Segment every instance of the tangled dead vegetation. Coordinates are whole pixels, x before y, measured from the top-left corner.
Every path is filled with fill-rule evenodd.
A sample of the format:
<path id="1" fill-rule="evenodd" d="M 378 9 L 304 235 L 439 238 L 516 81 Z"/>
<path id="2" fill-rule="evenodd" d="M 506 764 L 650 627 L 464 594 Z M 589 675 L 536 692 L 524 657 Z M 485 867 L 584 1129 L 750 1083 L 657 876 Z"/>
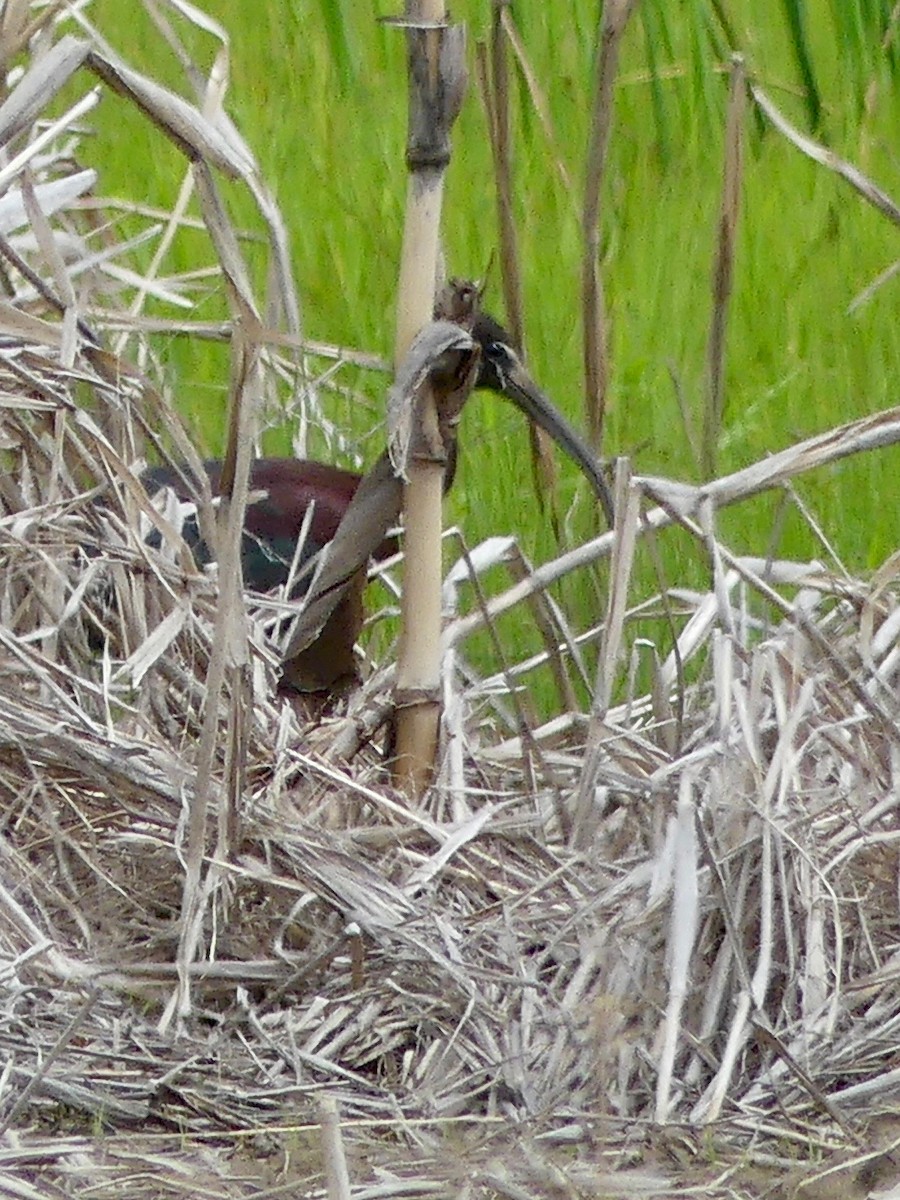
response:
<path id="1" fill-rule="evenodd" d="M 0 483 L 0 776 L 3 869 L 0 875 L 0 1171 L 14 1196 L 276 1195 L 280 1185 L 322 1193 L 322 1155 L 340 1157 L 335 1112 L 356 1194 L 487 1196 L 560 1195 L 759 1195 L 767 1169 L 860 1196 L 896 1177 L 900 979 L 897 863 L 900 747 L 897 555 L 867 582 L 822 566 L 733 556 L 716 532 L 716 507 L 842 456 L 897 441 L 900 413 L 891 411 L 802 445 L 700 491 L 620 474 L 617 531 L 532 571 L 511 539 L 495 539 L 465 557 L 448 576 L 444 752 L 439 782 L 419 808 L 392 792 L 376 746 L 391 672 L 377 669 L 346 710 L 316 726 L 273 696 L 276 643 L 288 607 L 269 597 L 226 605 L 214 574 L 198 572 L 178 532 L 184 514 L 174 502 L 153 508 L 134 474 L 147 455 L 191 462 L 193 450 L 168 400 L 136 295 L 178 293 L 184 281 L 135 275 L 132 242 L 116 240 L 115 213 L 77 162 L 71 132 L 91 93 L 48 127 L 46 106 L 78 64 L 92 68 L 187 150 L 202 216 L 235 306 L 223 336 L 262 311 L 279 316 L 236 361 L 235 402 L 251 430 L 266 396 L 301 395 L 304 420 L 318 419 L 318 348 L 303 343 L 277 215 L 246 148 L 214 105 L 203 115 L 79 41 L 54 43 L 8 91 L 0 113 L 5 189 L 0 217 L 7 286 L 0 308 L 0 430 L 6 470 Z M 497 678 L 479 678 L 463 655 L 471 631 L 530 601 L 562 699 L 558 717 L 539 728 L 522 723 L 516 689 L 540 663 L 510 661 Z M 672 587 L 640 605 L 631 598 L 634 545 L 676 521 L 690 531 L 711 566 L 708 592 Z M 212 171 L 231 167 L 256 194 L 271 238 L 273 294 L 256 303 Z M 555 579 L 609 557 L 609 603 L 598 630 L 580 630 L 547 589 Z M 629 621 L 650 608 L 665 614 L 677 648 L 629 647 Z M 457 615 L 468 581 L 501 562 L 516 582 Z M 580 673 L 594 695 L 588 715 L 574 705 Z M 638 691 L 637 655 L 652 660 L 648 694 Z M 198 900 L 185 911 L 186 878 L 194 873 Z"/>

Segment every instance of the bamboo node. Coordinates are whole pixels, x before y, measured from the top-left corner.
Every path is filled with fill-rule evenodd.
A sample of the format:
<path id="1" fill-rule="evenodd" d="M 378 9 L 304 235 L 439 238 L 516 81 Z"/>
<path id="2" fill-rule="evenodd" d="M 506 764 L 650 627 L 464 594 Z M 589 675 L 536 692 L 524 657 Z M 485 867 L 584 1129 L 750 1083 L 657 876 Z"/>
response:
<path id="1" fill-rule="evenodd" d="M 406 152 L 407 167 L 412 172 L 433 169 L 440 172 L 449 164 L 451 151 L 450 130 L 461 108 L 467 82 L 465 59 L 465 27 L 460 25 L 434 29 L 407 28 L 410 96 L 410 119 Z"/>
<path id="2" fill-rule="evenodd" d="M 394 693 L 394 705 L 395 709 L 403 708 L 407 709 L 430 705 L 441 705 L 441 687 L 417 687 L 397 688 Z"/>

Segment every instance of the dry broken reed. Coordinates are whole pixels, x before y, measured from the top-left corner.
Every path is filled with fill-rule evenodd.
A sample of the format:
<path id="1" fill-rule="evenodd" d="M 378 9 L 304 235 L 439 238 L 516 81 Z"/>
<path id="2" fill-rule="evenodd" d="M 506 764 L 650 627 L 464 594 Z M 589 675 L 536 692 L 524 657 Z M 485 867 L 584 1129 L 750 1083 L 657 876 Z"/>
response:
<path id="1" fill-rule="evenodd" d="M 900 788 L 900 557 L 863 582 L 827 565 L 736 556 L 717 532 L 717 508 L 852 453 L 874 452 L 900 438 L 900 411 L 865 419 L 699 489 L 619 474 L 616 531 L 533 571 L 508 536 L 463 554 L 446 579 L 444 755 L 439 781 L 419 805 L 400 801 L 371 742 L 383 715 L 391 671 L 377 669 L 343 714 L 311 727 L 273 696 L 278 600 L 247 602 L 247 665 L 225 673 L 210 717 L 209 667 L 217 648 L 217 579 L 195 568 L 178 532 L 186 513 L 170 500 L 151 506 L 133 472 L 146 453 L 183 460 L 192 453 L 157 375 L 137 293 L 186 294 L 179 279 L 140 277 L 92 173 L 79 170 L 68 140 L 83 103 L 47 127 L 43 73 L 18 80 L 0 111 L 5 189 L 0 216 L 9 290 L 0 304 L 0 431 L 6 470 L 0 481 L 0 1045 L 0 1170 L 4 1193 L 23 1197 L 324 1194 L 322 1121 L 332 1192 L 392 1196 L 681 1195 L 686 1185 L 725 1198 L 754 1167 L 805 1171 L 832 1151 L 872 1178 L 888 1157 L 900 1083 L 897 909 Z M 207 165 L 229 160 L 264 199 L 254 167 L 223 124 L 131 75 L 126 95 Z M 650 601 L 633 599 L 633 553 L 676 521 L 690 532 L 711 570 L 705 592 L 671 582 Z M 505 664 L 495 677 L 481 677 L 466 659 L 467 634 L 531 597 L 547 649 L 525 662 L 496 634 Z M 179 956 L 187 827 L 205 721 L 212 738 L 196 952 Z M 303 348 L 285 289 L 279 329 L 257 329 L 262 392 L 300 378 L 315 397 L 312 348 Z M 609 606 L 596 628 L 580 629 L 547 589 L 550 582 L 611 554 Z M 516 691 L 548 659 L 566 702 L 545 726 L 528 725 Z M 671 652 L 629 634 L 635 618 L 664 610 L 677 635 Z M 58 42 L 39 67 L 61 71 L 96 54 Z M 191 1007 L 162 1027 L 180 973 L 189 979 Z M 218 253 L 237 244 L 224 224 L 209 236 Z M 277 214 L 265 201 L 275 262 L 280 254 Z M 512 576 L 505 593 L 486 590 L 499 565 Z M 570 702 L 586 685 L 593 699 L 586 713 Z M 205 203 L 202 220 L 225 222 L 224 209 Z M 103 346 L 127 329 L 121 354 Z M 143 540 L 156 527 L 162 550 Z"/>

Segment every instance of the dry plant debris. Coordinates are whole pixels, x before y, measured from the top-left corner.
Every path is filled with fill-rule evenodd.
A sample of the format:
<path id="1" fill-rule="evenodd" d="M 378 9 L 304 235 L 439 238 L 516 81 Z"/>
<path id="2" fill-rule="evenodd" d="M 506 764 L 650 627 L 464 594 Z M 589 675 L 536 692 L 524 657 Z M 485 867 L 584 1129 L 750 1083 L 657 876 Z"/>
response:
<path id="1" fill-rule="evenodd" d="M 92 94 L 85 63 L 141 108 L 205 170 L 206 200 L 215 169 L 233 168 L 261 200 L 276 266 L 284 264 L 279 219 L 234 129 L 110 61 L 97 42 L 43 39 L 35 63 L 10 82 L 0 113 L 4 295 L 0 307 L 0 795 L 0 1192 L 21 1197 L 323 1194 L 321 1126 L 356 1195 L 760 1196 L 775 1178 L 806 1181 L 813 1195 L 872 1195 L 898 1178 L 900 940 L 897 910 L 900 785 L 898 556 L 866 582 L 816 564 L 752 560 L 732 554 L 716 533 L 715 507 L 844 454 L 897 440 L 896 412 L 850 427 L 699 491 L 620 474 L 616 532 L 534 571 L 508 537 L 463 555 L 447 581 L 447 608 L 492 566 L 505 565 L 513 584 L 447 627 L 444 753 L 441 779 L 419 808 L 401 803 L 373 746 L 391 676 L 376 670 L 343 714 L 314 727 L 271 698 L 278 603 L 248 601 L 246 665 L 230 663 L 216 705 L 198 953 L 179 958 L 186 827 L 216 641 L 217 578 L 197 571 L 178 533 L 183 511 L 151 508 L 134 474 L 147 452 L 183 460 L 193 453 L 158 374 L 140 297 L 190 294 L 179 279 L 136 275 L 133 242 L 116 240 L 115 211 L 77 161 L 76 125 Z M 595 697 L 589 715 L 568 704 L 544 727 L 527 726 L 516 687 L 538 663 L 509 661 L 498 678 L 479 678 L 465 659 L 465 634 L 510 604 L 529 598 L 564 698 L 586 679 Z M 634 545 L 676 520 L 692 531 L 710 563 L 711 588 L 700 594 L 672 585 L 648 604 L 629 601 Z M 280 314 L 279 333 L 258 327 L 262 394 L 303 381 L 310 419 L 317 419 L 316 349 L 302 343 L 288 273 L 274 269 L 277 293 L 252 307 Z M 598 630 L 576 630 L 546 583 L 611 554 L 608 614 Z M 628 643 L 629 619 L 651 606 L 670 614 L 678 647 L 667 656 Z M 248 287 L 222 204 L 199 207 L 235 293 Z M 653 688 L 613 705 L 612 678 L 636 679 L 639 655 L 652 660 Z M 47 106 L 67 78 L 84 81 L 84 98 L 58 119 Z M 180 974 L 188 976 L 190 1008 L 171 1014 Z M 161 551 L 143 540 L 153 526 L 163 534 Z M 173 211 L 164 236 L 189 217 Z"/>

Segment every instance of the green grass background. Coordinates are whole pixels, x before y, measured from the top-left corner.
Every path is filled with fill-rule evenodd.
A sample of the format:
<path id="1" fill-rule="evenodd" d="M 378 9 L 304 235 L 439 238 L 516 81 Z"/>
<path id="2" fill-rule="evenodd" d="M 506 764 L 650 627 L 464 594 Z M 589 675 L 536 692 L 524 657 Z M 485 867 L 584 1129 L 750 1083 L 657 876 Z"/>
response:
<path id="1" fill-rule="evenodd" d="M 637 472 L 696 479 L 698 472 L 671 381 L 677 378 L 699 429 L 703 404 L 714 239 L 720 191 L 728 48 L 710 1 L 641 0 L 624 44 L 603 216 L 603 270 L 611 317 L 612 379 L 605 451 L 631 455 Z M 405 64 L 402 34 L 375 21 L 397 6 L 281 0 L 258 4 L 204 0 L 202 9 L 225 25 L 231 38 L 230 112 L 255 153 L 286 217 L 307 335 L 389 354 L 405 190 Z M 718 470 L 723 474 L 817 431 L 896 403 L 900 348 L 900 280 L 895 279 L 852 316 L 846 306 L 897 254 L 897 230 L 833 175 L 804 158 L 748 109 L 742 208 L 727 346 L 727 399 Z M 549 146 L 520 77 L 513 71 L 516 189 L 530 367 L 557 404 L 582 422 L 579 217 L 598 4 L 594 1 L 520 3 L 511 10 L 549 103 L 558 140 Z M 736 0 L 720 5 L 755 78 L 790 118 L 860 166 L 895 196 L 900 192 L 900 29 L 884 44 L 890 5 L 886 0 Z M 472 543 L 493 532 L 514 531 L 533 559 L 550 557 L 558 545 L 534 499 L 526 433 L 518 414 L 489 397 L 475 396 L 464 417 L 462 471 L 447 510 Z M 897 546 L 899 453 L 888 449 L 801 480 L 797 487 L 852 572 L 879 564 Z M 497 244 L 494 187 L 484 117 L 473 82 L 456 130 L 445 204 L 447 261 L 453 274 L 479 275 Z M 107 96 L 95 120 L 96 135 L 82 153 L 102 171 L 101 189 L 170 208 L 185 168 L 181 156 L 126 103 Z M 208 451 L 220 448 L 229 359 L 224 349 L 161 338 L 160 351 L 176 382 L 180 404 Z M 136 0 L 94 0 L 92 18 L 127 61 L 184 92 L 183 75 Z M 732 549 L 804 558 L 824 552 L 791 507 L 772 541 L 778 498 L 773 495 L 724 513 L 720 527 Z M 576 542 L 593 530 L 592 508 L 575 468 L 562 468 L 567 541 Z M 708 569 L 686 540 L 668 534 L 663 548 L 669 581 L 701 583 Z M 470 42 L 486 37 L 491 14 L 488 0 L 458 0 L 453 16 L 468 23 Z M 210 258 L 196 236 L 178 241 L 169 268 L 184 270 Z M 169 14 L 203 68 L 208 68 L 218 45 Z M 252 204 L 239 189 L 227 189 L 238 224 L 259 227 Z M 221 295 L 200 295 L 197 317 L 222 316 Z M 595 589 L 572 584 L 574 604 L 596 607 Z M 267 435 L 266 449 L 286 453 L 289 437 L 275 429 Z M 563 159 L 576 185 L 568 194 L 552 162 Z M 378 381 L 362 381 L 377 406 Z M 500 305 L 496 279 L 488 307 Z"/>

